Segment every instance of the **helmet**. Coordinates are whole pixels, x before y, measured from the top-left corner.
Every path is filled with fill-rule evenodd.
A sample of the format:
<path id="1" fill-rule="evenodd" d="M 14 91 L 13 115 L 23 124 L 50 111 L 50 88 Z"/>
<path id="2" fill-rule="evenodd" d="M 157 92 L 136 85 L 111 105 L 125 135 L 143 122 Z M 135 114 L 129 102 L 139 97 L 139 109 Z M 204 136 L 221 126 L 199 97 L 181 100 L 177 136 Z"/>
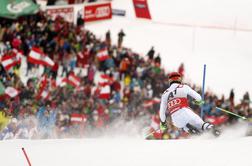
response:
<path id="1" fill-rule="evenodd" d="M 177 83 L 181 83 L 182 81 L 182 79 L 181 74 L 180 74 L 177 72 L 173 72 L 168 75 L 169 77 L 169 83 L 171 84 L 175 82 Z"/>

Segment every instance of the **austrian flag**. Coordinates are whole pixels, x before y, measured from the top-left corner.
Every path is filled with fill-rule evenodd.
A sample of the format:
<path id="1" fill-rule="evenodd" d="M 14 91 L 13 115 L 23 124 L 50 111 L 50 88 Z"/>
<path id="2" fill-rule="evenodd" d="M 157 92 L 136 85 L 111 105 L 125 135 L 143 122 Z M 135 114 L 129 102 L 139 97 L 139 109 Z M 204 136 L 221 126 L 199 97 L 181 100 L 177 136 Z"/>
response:
<path id="1" fill-rule="evenodd" d="M 16 89 L 12 87 L 7 87 L 5 90 L 5 95 L 6 93 L 9 97 L 13 98 L 16 97 L 19 93 L 20 92 Z"/>
<path id="2" fill-rule="evenodd" d="M 68 80 L 68 84 L 72 85 L 72 86 L 76 87 L 80 86 L 80 83 L 81 79 L 72 73 L 70 75 L 69 73 Z"/>
<path id="3" fill-rule="evenodd" d="M 105 74 L 101 74 L 98 82 L 99 86 L 103 86 L 102 87 L 107 85 L 111 85 L 113 82 L 113 78 L 109 77 L 109 75 Z"/>
<path id="4" fill-rule="evenodd" d="M 29 57 L 28 55 L 28 60 L 30 63 L 37 64 L 45 66 L 53 67 L 54 66 L 54 62 L 51 58 L 46 55 L 45 54 L 42 50 L 36 47 L 33 47 L 30 52 Z"/>
<path id="5" fill-rule="evenodd" d="M 101 99 L 109 99 L 110 97 L 110 93 L 111 89 L 109 85 L 107 85 L 102 87 L 101 86 L 99 97 Z"/>
<path id="6" fill-rule="evenodd" d="M 104 61 L 108 59 L 109 57 L 108 51 L 107 48 L 106 48 L 99 50 L 97 54 L 97 57 L 99 61 Z"/>
<path id="7" fill-rule="evenodd" d="M 48 100 L 50 96 L 50 92 L 45 89 L 44 89 L 38 94 L 37 98 L 39 99 L 42 98 L 46 100 Z"/>
<path id="8" fill-rule="evenodd" d="M 71 120 L 70 118 L 71 123 L 80 123 L 88 121 L 87 120 L 87 119 L 86 115 L 74 113 L 72 114 L 71 115 Z"/>
<path id="9" fill-rule="evenodd" d="M 48 77 L 44 76 L 41 81 L 40 84 L 37 96 L 36 97 L 37 100 L 41 99 L 48 100 L 50 96 L 50 93 L 48 89 L 47 88 L 48 83 L 47 82 L 47 78 Z"/>
<path id="10" fill-rule="evenodd" d="M 143 106 L 144 107 L 146 108 L 151 107 L 155 104 L 159 104 L 160 103 L 160 99 L 159 98 L 155 98 L 151 100 L 148 100 L 144 101 Z"/>
<path id="11" fill-rule="evenodd" d="M 8 70 L 15 66 L 19 64 L 21 64 L 21 58 L 19 57 L 17 52 L 11 51 L 11 52 L 7 54 L 2 57 L 2 64 L 6 71 L 7 70 Z"/>

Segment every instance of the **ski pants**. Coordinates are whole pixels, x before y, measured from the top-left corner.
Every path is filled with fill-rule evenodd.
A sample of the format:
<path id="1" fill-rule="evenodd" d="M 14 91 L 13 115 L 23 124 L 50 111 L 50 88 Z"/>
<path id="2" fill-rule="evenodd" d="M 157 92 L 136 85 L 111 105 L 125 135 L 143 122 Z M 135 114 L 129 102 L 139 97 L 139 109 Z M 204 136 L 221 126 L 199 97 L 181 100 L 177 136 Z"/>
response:
<path id="1" fill-rule="evenodd" d="M 185 108 L 187 107 L 183 108 L 182 108 L 172 114 L 171 113 L 171 118 L 174 126 L 178 127 L 177 128 L 185 130 L 187 133 L 189 130 L 186 125 L 189 123 L 190 124 L 195 127 L 200 131 L 202 131 L 202 127 L 205 122 L 195 113 L 189 108 Z"/>

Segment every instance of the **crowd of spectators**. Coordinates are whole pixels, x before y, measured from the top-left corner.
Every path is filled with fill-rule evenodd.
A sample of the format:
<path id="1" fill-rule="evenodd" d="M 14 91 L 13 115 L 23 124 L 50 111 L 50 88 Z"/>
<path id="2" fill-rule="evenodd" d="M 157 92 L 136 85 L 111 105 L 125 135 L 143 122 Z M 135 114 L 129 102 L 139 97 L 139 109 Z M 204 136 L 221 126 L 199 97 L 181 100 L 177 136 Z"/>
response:
<path id="1" fill-rule="evenodd" d="M 139 133 L 144 131 L 149 139 L 174 139 L 186 137 L 186 134 L 169 124 L 169 129 L 167 133 L 161 133 L 155 132 L 151 135 L 147 134 L 158 129 L 159 121 L 158 114 L 160 97 L 163 92 L 169 85 L 167 77 L 167 71 L 160 67 L 161 61 L 160 55 L 156 55 L 154 47 L 143 57 L 128 48 L 123 47 L 123 39 L 126 35 L 122 30 L 119 32 L 117 45 L 112 44 L 109 30 L 106 34 L 106 40 L 97 39 L 93 33 L 85 29 L 84 25 L 79 25 L 75 26 L 71 23 L 66 22 L 63 18 L 59 17 L 53 20 L 42 12 L 38 13 L 37 15 L 22 17 L 17 20 L 12 20 L 0 19 L 0 51 L 1 59 L 15 49 L 22 54 L 22 63 L 15 66 L 8 70 L 1 64 L 0 69 L 0 81 L 2 89 L 9 87 L 13 87 L 19 92 L 15 97 L 9 96 L 5 93 L 1 93 L 0 100 L 0 139 L 7 139 L 20 138 L 25 139 L 48 138 L 87 137 L 102 135 L 118 118 L 121 121 L 134 121 L 142 118 L 143 120 L 139 129 Z M 205 118 L 218 125 L 235 123 L 238 119 L 233 116 L 225 114 L 214 107 L 218 106 L 243 116 L 251 117 L 252 113 L 250 106 L 250 99 L 247 92 L 239 104 L 234 104 L 234 94 L 232 90 L 229 98 L 219 98 L 213 93 L 207 92 L 205 95 L 205 103 L 203 107 L 205 114 Z M 31 50 L 34 47 L 39 48 L 54 61 L 54 66 L 50 67 L 33 64 L 27 60 Z M 80 84 L 76 87 L 68 84 L 64 85 L 58 84 L 59 80 L 69 77 L 70 74 L 75 74 L 80 80 Z M 37 97 L 44 79 L 47 83 L 47 88 L 50 95 L 45 98 Z M 101 95 L 104 87 L 109 86 L 109 93 L 105 97 Z M 199 113 L 200 108 L 190 102 L 192 109 Z M 184 76 L 184 63 L 177 70 Z M 199 92 L 201 90 L 196 85 L 190 85 Z M 97 55 L 105 55 L 106 59 L 102 59 Z M 101 83 L 102 79 L 107 81 Z"/>

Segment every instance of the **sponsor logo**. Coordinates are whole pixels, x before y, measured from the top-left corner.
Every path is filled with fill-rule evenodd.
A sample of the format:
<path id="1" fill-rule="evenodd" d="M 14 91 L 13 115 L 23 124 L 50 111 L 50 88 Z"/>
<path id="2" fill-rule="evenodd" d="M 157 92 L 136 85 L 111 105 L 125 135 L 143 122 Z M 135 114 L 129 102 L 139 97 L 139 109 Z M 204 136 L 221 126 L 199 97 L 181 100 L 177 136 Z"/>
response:
<path id="1" fill-rule="evenodd" d="M 181 103 L 181 100 L 179 99 L 175 99 L 168 102 L 168 108 L 171 108 L 177 106 Z"/>
<path id="2" fill-rule="evenodd" d="M 134 5 L 138 8 L 146 8 L 146 5 L 144 4 L 136 4 Z"/>
<path id="3" fill-rule="evenodd" d="M 97 18 L 109 16 L 110 14 L 110 8 L 107 6 L 103 6 L 105 7 L 101 7 L 97 8 L 95 13 Z"/>
<path id="4" fill-rule="evenodd" d="M 31 7 L 31 3 L 30 3 L 26 1 L 24 1 L 14 4 L 8 4 L 7 6 L 7 10 L 12 13 L 20 13 L 25 10 L 25 8 L 29 7 L 30 5 Z"/>

